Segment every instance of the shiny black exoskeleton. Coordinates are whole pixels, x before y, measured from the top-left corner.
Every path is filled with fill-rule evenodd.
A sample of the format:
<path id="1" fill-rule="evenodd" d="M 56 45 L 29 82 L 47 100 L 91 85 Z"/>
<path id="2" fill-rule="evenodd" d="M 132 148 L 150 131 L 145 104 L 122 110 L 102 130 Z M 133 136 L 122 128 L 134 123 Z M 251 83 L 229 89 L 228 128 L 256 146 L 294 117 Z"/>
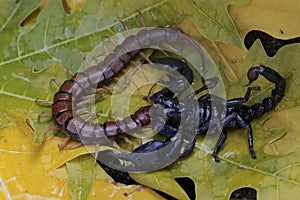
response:
<path id="1" fill-rule="evenodd" d="M 217 143 L 212 153 L 215 161 L 219 161 L 218 152 L 223 145 L 226 139 L 228 130 L 243 128 L 247 130 L 248 138 L 249 150 L 252 158 L 256 158 L 256 156 L 253 145 L 253 138 L 252 129 L 250 122 L 266 113 L 276 106 L 281 100 L 283 98 L 286 85 L 285 79 L 272 69 L 262 65 L 250 68 L 247 75 L 248 75 L 249 85 L 261 75 L 271 82 L 275 83 L 275 89 L 273 89 L 271 97 L 266 97 L 262 102 L 249 106 L 243 104 L 248 101 L 252 90 L 259 90 L 259 87 L 249 87 L 244 97 L 242 98 L 236 98 L 228 100 L 222 100 L 221 98 L 208 94 L 201 96 L 198 100 L 199 105 L 198 110 L 192 110 L 199 113 L 199 119 L 198 134 L 206 134 L 209 128 L 211 116 L 218 114 L 218 109 L 213 109 L 211 105 L 213 99 L 218 99 L 226 105 L 226 112 L 223 116 L 221 123 L 213 124 L 216 126 L 216 130 L 220 130 L 221 133 Z M 154 94 L 151 98 L 154 103 L 164 107 L 164 111 L 168 118 L 163 128 L 159 133 L 168 137 L 174 136 L 177 132 L 178 125 L 176 123 L 180 121 L 182 108 L 186 105 L 179 105 L 177 98 L 171 93 L 167 93 L 165 88 L 165 90 Z M 171 141 L 169 139 L 163 142 L 155 140 L 144 144 L 135 150 L 138 152 L 153 151 L 160 149 Z M 217 80 L 212 78 L 211 83 L 199 89 L 195 94 L 214 86 Z M 185 149 L 184 156 L 193 150 L 194 144 Z"/>

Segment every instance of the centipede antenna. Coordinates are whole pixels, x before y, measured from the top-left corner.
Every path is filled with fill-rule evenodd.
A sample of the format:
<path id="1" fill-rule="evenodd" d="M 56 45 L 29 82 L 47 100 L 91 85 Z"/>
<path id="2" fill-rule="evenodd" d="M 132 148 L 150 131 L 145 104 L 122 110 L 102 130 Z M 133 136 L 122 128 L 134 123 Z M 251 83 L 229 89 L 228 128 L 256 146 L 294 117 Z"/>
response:
<path id="1" fill-rule="evenodd" d="M 42 106 L 51 107 L 53 103 L 54 102 L 47 101 L 36 99 L 35 102 L 36 104 Z"/>
<path id="2" fill-rule="evenodd" d="M 54 82 L 59 88 L 61 85 L 61 83 L 56 79 L 51 79 L 50 82 L 50 83 Z"/>

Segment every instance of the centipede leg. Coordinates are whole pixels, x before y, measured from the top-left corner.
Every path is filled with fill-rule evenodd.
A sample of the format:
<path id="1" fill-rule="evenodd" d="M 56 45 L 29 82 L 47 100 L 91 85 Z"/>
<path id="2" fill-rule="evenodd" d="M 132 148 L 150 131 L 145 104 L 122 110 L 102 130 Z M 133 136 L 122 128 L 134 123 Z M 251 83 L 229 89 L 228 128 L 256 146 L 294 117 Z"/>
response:
<path id="1" fill-rule="evenodd" d="M 106 92 L 112 94 L 113 90 L 114 89 L 112 89 L 107 86 L 104 85 L 96 89 L 96 93 L 99 94 L 101 93 L 99 92 L 103 92 L 101 91 Z"/>
<path id="2" fill-rule="evenodd" d="M 144 27 L 146 27 L 145 20 L 144 16 L 140 10 L 137 11 L 139 14 L 142 27 L 146 28 Z"/>
<path id="3" fill-rule="evenodd" d="M 127 36 L 130 36 L 131 34 L 128 28 L 128 27 L 125 22 L 121 21 L 120 21 L 125 30 L 127 34 Z"/>
<path id="4" fill-rule="evenodd" d="M 75 75 L 74 74 L 70 69 L 67 69 L 67 72 L 71 77 Z"/>
<path id="5" fill-rule="evenodd" d="M 139 54 L 142 58 L 148 62 L 148 63 L 153 64 L 153 62 L 149 59 L 150 58 L 146 56 L 145 53 L 144 53 L 140 51 Z"/>
<path id="6" fill-rule="evenodd" d="M 66 145 L 71 141 L 71 136 L 69 135 L 67 136 L 66 136 L 61 144 L 58 144 L 59 151 L 60 150 L 61 150 L 65 149 Z"/>
<path id="7" fill-rule="evenodd" d="M 60 150 L 67 150 L 65 149 L 69 150 L 78 148 L 84 145 L 83 144 L 83 143 L 80 142 L 74 145 L 67 147 L 67 143 L 68 145 L 72 139 L 70 135 L 66 136 L 61 144 L 58 144 L 59 151 Z"/>
<path id="8" fill-rule="evenodd" d="M 113 145 L 117 150 L 121 150 L 121 148 L 114 139 L 112 139 L 110 140 Z"/>
<path id="9" fill-rule="evenodd" d="M 41 118 L 45 118 L 50 120 L 51 118 L 52 120 L 52 114 L 42 113 L 38 115 L 38 122 L 41 122 Z"/>
<path id="10" fill-rule="evenodd" d="M 125 141 L 125 142 L 131 146 L 131 151 L 133 151 L 134 147 L 134 145 L 132 141 L 127 137 L 124 135 L 123 135 L 119 137 Z"/>
<path id="11" fill-rule="evenodd" d="M 36 99 L 35 102 L 36 104 L 42 106 L 51 107 L 53 103 L 53 102 L 41 100 Z"/>
<path id="12" fill-rule="evenodd" d="M 54 82 L 59 88 L 61 85 L 61 83 L 56 79 L 51 79 L 50 82 L 50 83 Z"/>
<path id="13" fill-rule="evenodd" d="M 70 150 L 78 148 L 83 146 L 84 144 L 80 142 L 76 144 L 71 146 L 66 146 L 62 148 L 65 150 Z"/>
<path id="14" fill-rule="evenodd" d="M 50 131 L 58 131 L 61 129 L 57 126 L 51 126 L 47 128 L 44 133 L 45 135 Z"/>

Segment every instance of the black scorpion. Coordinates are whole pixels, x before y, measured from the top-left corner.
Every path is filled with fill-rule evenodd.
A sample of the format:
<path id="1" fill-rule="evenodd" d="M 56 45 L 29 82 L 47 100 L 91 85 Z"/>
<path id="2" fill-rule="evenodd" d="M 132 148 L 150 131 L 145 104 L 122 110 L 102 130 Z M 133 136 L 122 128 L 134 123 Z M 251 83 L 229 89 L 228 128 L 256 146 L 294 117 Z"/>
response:
<path id="1" fill-rule="evenodd" d="M 261 75 L 269 81 L 275 84 L 275 87 L 272 91 L 272 95 L 263 99 L 262 103 L 259 103 L 249 106 L 243 104 L 248 101 L 252 90 L 259 90 L 261 87 L 248 87 L 247 91 L 244 97 L 240 98 L 235 98 L 228 100 L 223 100 L 219 97 L 206 94 L 198 98 L 199 108 L 191 111 L 199 113 L 199 124 L 197 132 L 199 134 L 206 134 L 209 128 L 211 116 L 219 113 L 212 113 L 219 111 L 212 109 L 211 104 L 214 98 L 221 99 L 221 102 L 225 102 L 226 108 L 226 112 L 222 120 L 223 126 L 216 129 L 221 131 L 221 133 L 212 154 L 216 162 L 219 162 L 218 152 L 223 145 L 227 137 L 227 130 L 243 128 L 247 130 L 249 150 L 252 158 L 256 158 L 256 156 L 253 145 L 253 137 L 252 128 L 250 124 L 254 119 L 258 118 L 276 106 L 282 99 L 284 95 L 286 84 L 285 79 L 272 69 L 263 65 L 249 68 L 247 75 L 249 82 L 246 86 L 250 85 L 254 81 Z M 166 88 L 154 94 L 150 97 L 154 104 L 163 106 L 164 108 L 162 112 L 168 117 L 163 127 L 159 133 L 167 137 L 168 139 L 164 141 L 157 140 L 153 140 L 144 144 L 137 148 L 134 152 L 142 153 L 145 152 L 155 151 L 163 147 L 168 144 L 173 136 L 175 136 L 178 130 L 178 124 L 180 120 L 183 107 L 188 105 L 181 105 L 173 92 Z M 209 84 L 197 90 L 193 96 L 204 90 L 214 87 L 218 79 L 216 78 L 211 78 Z M 195 139 L 192 144 L 186 148 L 182 156 L 186 155 L 192 151 L 195 145 Z M 216 126 L 220 126 L 217 123 Z"/>

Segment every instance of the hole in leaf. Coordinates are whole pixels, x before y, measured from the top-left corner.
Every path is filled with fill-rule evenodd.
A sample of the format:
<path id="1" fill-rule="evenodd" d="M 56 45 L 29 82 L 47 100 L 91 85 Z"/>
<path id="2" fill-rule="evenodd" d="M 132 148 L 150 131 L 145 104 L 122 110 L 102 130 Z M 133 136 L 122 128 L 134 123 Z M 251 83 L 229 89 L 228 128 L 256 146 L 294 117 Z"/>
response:
<path id="1" fill-rule="evenodd" d="M 257 192 L 254 188 L 248 187 L 242 187 L 244 188 L 240 188 L 232 192 L 231 197 L 230 195 L 230 200 L 257 200 Z"/>
<path id="2" fill-rule="evenodd" d="M 188 196 L 190 200 L 195 200 L 196 196 L 195 189 L 195 184 L 193 180 L 191 178 L 187 177 L 178 177 L 180 178 L 175 178 L 175 180 L 182 188 L 186 193 Z"/>
<path id="3" fill-rule="evenodd" d="M 282 39 L 279 39 L 275 38 L 268 34 L 264 32 L 256 30 L 253 30 L 246 34 L 244 41 L 245 47 L 249 50 L 253 44 L 256 40 L 256 39 L 260 39 L 266 53 L 269 57 L 273 57 L 277 52 L 280 48 L 286 45 L 296 43 L 300 43 L 300 37 L 298 37 L 286 40 Z"/>
<path id="4" fill-rule="evenodd" d="M 41 11 L 48 5 L 49 1 L 50 0 L 43 0 L 40 5 L 39 7 L 34 10 L 28 15 L 26 15 L 28 16 L 24 18 L 20 24 L 21 27 L 26 28 L 30 28 L 34 27 Z"/>
<path id="5" fill-rule="evenodd" d="M 62 4 L 65 12 L 69 14 L 73 14 L 83 8 L 86 2 L 86 0 L 62 0 Z"/>

